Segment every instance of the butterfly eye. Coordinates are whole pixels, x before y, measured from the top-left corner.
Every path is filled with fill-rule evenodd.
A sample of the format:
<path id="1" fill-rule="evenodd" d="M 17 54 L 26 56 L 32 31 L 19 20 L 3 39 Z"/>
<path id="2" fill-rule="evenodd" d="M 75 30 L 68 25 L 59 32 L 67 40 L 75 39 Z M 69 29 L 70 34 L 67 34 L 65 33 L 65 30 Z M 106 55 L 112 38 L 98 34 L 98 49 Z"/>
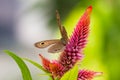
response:
<path id="1" fill-rule="evenodd" d="M 41 43 L 40 44 L 40 45 L 44 45 L 46 43 L 43 42 Z"/>

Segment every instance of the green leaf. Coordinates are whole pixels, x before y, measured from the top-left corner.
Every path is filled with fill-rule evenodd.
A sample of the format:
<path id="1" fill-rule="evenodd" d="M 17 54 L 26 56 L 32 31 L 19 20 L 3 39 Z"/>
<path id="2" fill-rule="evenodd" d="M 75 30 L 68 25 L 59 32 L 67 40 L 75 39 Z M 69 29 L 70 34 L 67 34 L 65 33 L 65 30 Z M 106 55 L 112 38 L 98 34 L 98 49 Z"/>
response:
<path id="1" fill-rule="evenodd" d="M 78 70 L 78 65 L 75 65 L 72 69 L 65 73 L 60 80 L 77 80 L 78 73 L 79 69 Z"/>
<path id="2" fill-rule="evenodd" d="M 53 78 L 51 77 L 47 80 L 53 80 Z"/>
<path id="3" fill-rule="evenodd" d="M 6 53 L 13 58 L 18 65 L 20 69 L 22 74 L 23 80 L 32 80 L 32 78 L 29 70 L 27 66 L 21 58 L 16 55 L 14 55 L 16 54 L 7 50 L 4 50 L 5 54 Z"/>
<path id="4" fill-rule="evenodd" d="M 47 73 L 50 73 L 44 69 L 40 64 L 36 62 L 26 58 L 22 58 L 25 60 L 29 62 L 41 70 Z"/>

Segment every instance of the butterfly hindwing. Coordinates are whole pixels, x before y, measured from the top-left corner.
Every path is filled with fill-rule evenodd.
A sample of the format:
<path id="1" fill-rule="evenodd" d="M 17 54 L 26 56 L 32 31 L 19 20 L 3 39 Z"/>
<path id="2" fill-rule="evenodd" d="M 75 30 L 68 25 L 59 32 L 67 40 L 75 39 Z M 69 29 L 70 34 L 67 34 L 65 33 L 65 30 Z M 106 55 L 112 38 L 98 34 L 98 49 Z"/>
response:
<path id="1" fill-rule="evenodd" d="M 53 44 L 49 49 L 48 47 L 48 52 L 51 53 L 55 53 L 62 52 L 63 51 L 65 47 L 62 43 L 63 42 L 59 42 L 55 44 Z"/>

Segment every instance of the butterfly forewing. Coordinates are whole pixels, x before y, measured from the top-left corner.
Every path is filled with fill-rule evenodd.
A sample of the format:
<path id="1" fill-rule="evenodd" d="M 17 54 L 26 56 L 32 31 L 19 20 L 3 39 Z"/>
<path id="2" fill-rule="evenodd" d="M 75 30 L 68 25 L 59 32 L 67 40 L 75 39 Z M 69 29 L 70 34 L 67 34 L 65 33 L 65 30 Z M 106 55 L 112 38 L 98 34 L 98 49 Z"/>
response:
<path id="1" fill-rule="evenodd" d="M 61 37 L 62 42 L 66 45 L 68 41 L 68 39 L 67 32 L 64 26 L 63 25 L 61 29 L 61 33 L 62 39 Z"/>
<path id="2" fill-rule="evenodd" d="M 46 40 L 34 43 L 36 44 L 34 45 L 38 48 L 45 48 L 51 45 L 52 44 L 54 44 L 60 42 L 60 40 L 59 39 L 55 39 L 53 40 Z"/>
<path id="3" fill-rule="evenodd" d="M 67 44 L 68 40 L 67 32 L 64 26 L 61 25 L 61 22 L 59 13 L 56 9 L 56 16 L 59 29 L 60 30 L 61 36 L 62 37 L 61 40 L 65 46 Z"/>

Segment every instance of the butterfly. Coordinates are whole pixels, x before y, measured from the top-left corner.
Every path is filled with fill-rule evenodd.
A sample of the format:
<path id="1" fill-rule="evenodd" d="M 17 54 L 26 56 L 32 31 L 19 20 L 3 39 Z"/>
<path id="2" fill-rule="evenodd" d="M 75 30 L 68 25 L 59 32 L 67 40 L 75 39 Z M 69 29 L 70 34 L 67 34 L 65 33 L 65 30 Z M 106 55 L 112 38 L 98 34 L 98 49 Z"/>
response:
<path id="1" fill-rule="evenodd" d="M 51 47 L 48 48 L 48 52 L 51 53 L 56 53 L 60 52 L 64 50 L 65 46 L 68 42 L 68 38 L 67 33 L 65 27 L 61 25 L 61 22 L 59 13 L 56 9 L 56 17 L 58 26 L 60 31 L 61 37 L 60 39 L 44 40 L 44 41 L 37 42 L 35 43 L 35 47 L 39 48 L 42 49 L 40 48 L 45 48 L 49 46 Z"/>

